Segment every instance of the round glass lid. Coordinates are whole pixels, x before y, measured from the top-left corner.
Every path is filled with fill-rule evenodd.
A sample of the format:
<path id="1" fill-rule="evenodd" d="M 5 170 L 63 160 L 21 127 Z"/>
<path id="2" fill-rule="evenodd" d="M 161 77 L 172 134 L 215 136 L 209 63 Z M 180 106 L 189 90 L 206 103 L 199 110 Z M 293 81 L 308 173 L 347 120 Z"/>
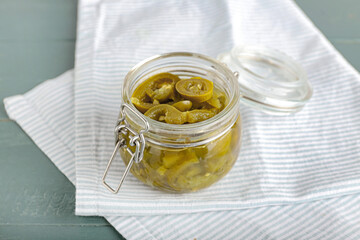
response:
<path id="1" fill-rule="evenodd" d="M 264 47 L 252 46 L 236 46 L 231 51 L 220 54 L 217 59 L 227 65 L 233 72 L 237 72 L 240 88 L 242 96 L 241 101 L 250 106 L 272 114 L 289 114 L 297 112 L 301 110 L 312 95 L 312 88 L 302 67 L 290 57 L 276 50 Z"/>

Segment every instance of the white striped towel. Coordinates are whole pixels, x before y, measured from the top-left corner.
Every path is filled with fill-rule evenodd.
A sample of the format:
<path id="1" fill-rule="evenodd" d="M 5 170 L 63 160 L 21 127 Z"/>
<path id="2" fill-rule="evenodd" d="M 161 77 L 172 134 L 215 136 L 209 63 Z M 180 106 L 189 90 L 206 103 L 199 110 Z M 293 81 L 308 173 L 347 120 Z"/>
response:
<path id="1" fill-rule="evenodd" d="M 275 206 L 233 211 L 222 211 L 186 214 L 150 216 L 105 217 L 127 240 L 144 240 L 155 239 L 159 240 L 182 239 L 223 239 L 329 239 L 333 240 L 354 239 L 360 239 L 360 194 L 356 194 L 341 197 L 285 206 Z M 32 139 L 67 177 L 75 185 L 75 164 L 74 151 L 75 139 L 73 81 L 73 73 L 70 71 L 55 79 L 47 81 L 25 94 L 11 97 L 4 100 L 8 116 L 17 122 Z"/>
<path id="2" fill-rule="evenodd" d="M 117 1 L 80 1 L 78 36 L 76 52 L 75 87 L 76 161 L 76 213 L 82 215 L 147 215 L 170 214 L 251 208 L 263 206 L 299 203 L 360 192 L 360 104 L 360 86 L 359 75 L 342 57 L 292 2 L 287 0 L 195 1 L 151 1 L 141 0 Z M 119 194 L 111 194 L 101 183 L 101 178 L 114 146 L 113 130 L 121 101 L 122 80 L 129 69 L 136 63 L 151 55 L 173 51 L 192 51 L 214 56 L 238 44 L 265 45 L 282 51 L 293 57 L 303 65 L 314 88 L 313 98 L 301 112 L 293 116 L 281 117 L 267 115 L 246 107 L 241 108 L 244 130 L 242 152 L 232 171 L 222 180 L 208 189 L 195 193 L 181 195 L 165 193 L 151 189 L 132 176 L 128 176 Z M 124 166 L 119 159 L 115 166 L 116 172 L 123 172 Z M 111 175 L 112 184 L 116 185 L 118 179 Z"/>

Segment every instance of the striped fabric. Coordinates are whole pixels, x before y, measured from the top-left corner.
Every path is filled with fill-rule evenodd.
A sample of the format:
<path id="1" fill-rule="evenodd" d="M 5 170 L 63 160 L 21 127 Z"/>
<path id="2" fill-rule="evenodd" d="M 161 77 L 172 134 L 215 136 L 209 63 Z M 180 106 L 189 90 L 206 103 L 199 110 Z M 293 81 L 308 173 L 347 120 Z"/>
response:
<path id="1" fill-rule="evenodd" d="M 278 0 L 270 1 L 211 1 L 205 6 L 195 1 L 137 2 L 94 1 L 80 2 L 76 67 L 75 72 L 68 72 L 56 79 L 47 81 L 26 94 L 5 99 L 5 106 L 10 118 L 16 121 L 55 164 L 77 186 L 77 213 L 86 215 L 93 214 L 105 215 L 111 224 L 127 239 L 359 239 L 360 235 L 359 136 L 359 94 L 360 76 L 336 51 L 291 2 Z M 243 119 L 244 133 L 242 153 L 234 168 L 226 178 L 211 188 L 198 194 L 177 195 L 173 196 L 152 191 L 138 183 L 132 176 L 128 176 L 125 187 L 118 196 L 109 195 L 100 184 L 100 179 L 113 146 L 112 131 L 120 103 L 121 80 L 131 66 L 140 60 L 155 53 L 179 50 L 195 51 L 214 56 L 238 43 L 262 44 L 282 50 L 301 62 L 306 69 L 315 91 L 311 101 L 301 113 L 288 117 L 269 116 L 245 107 L 241 109 Z M 156 7 L 156 14 L 146 9 Z M 115 170 L 122 170 L 123 166 L 119 163 Z M 186 30 L 180 31 L 178 26 L 186 26 Z M 213 211 L 221 209 L 233 209 L 230 211 Z"/>
<path id="2" fill-rule="evenodd" d="M 275 206 L 233 211 L 222 211 L 186 214 L 149 216 L 105 217 L 127 240 L 171 239 L 275 239 L 360 239 L 360 194 L 352 195 L 300 204 L 296 204 L 284 206 Z M 74 146 L 75 142 L 74 121 L 73 72 L 69 71 L 56 79 L 47 81 L 25 94 L 12 97 L 5 99 L 5 107 L 10 118 L 16 121 L 33 140 L 65 175 L 75 184 L 75 169 Z"/>
<path id="3" fill-rule="evenodd" d="M 76 173 L 77 190 L 76 213 L 82 215 L 139 215 L 172 214 L 251 208 L 272 205 L 283 205 L 293 203 L 300 203 L 353 193 L 360 192 L 360 104 L 360 88 L 359 75 L 337 52 L 291 1 L 283 0 L 255 0 L 203 1 L 98 1 L 81 1 L 80 5 L 75 77 Z M 283 117 L 273 116 L 245 107 L 241 109 L 244 131 L 242 152 L 234 168 L 223 180 L 206 190 L 186 195 L 169 194 L 151 189 L 132 176 L 128 177 L 119 194 L 113 195 L 101 183 L 101 178 L 114 146 L 113 130 L 120 107 L 122 79 L 134 64 L 154 54 L 173 51 L 193 51 L 215 56 L 237 44 L 267 45 L 285 52 L 300 62 L 307 71 L 314 88 L 314 96 L 304 110 L 293 116 Z M 115 187 L 124 168 L 122 161 L 118 160 L 108 178 L 110 183 Z"/>

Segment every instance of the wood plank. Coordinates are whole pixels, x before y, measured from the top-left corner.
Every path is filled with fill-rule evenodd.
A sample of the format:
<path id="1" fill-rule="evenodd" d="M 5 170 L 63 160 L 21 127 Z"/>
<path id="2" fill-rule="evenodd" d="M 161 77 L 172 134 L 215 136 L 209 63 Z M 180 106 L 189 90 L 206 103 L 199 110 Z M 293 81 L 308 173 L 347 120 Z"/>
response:
<path id="1" fill-rule="evenodd" d="M 38 237 L 45 236 L 51 236 L 47 239 L 58 239 L 63 236 L 68 240 L 73 235 L 83 239 L 89 234 L 93 237 L 108 239 L 118 239 L 121 237 L 110 225 L 104 218 L 98 217 L 83 217 L 74 215 L 75 201 L 75 188 L 67 179 L 52 163 L 45 155 L 20 128 L 16 123 L 9 121 L 7 122 L 0 122 L 0 223 L 0 239 L 11 236 L 9 239 L 44 239 Z M 26 235 L 27 230 L 30 235 Z M 83 226 L 87 228 L 79 228 Z"/>
<path id="2" fill-rule="evenodd" d="M 360 43 L 355 40 L 333 40 L 332 42 L 333 44 L 337 49 L 346 59 L 359 73 L 360 71 Z M 359 23 L 359 30 L 360 28 L 360 21 Z"/>
<path id="3" fill-rule="evenodd" d="M 61 240 L 67 240 L 71 239 L 82 240 L 95 240 L 104 239 L 108 240 L 123 239 L 118 233 L 117 231 L 110 226 L 84 226 L 62 225 L 4 225 L 0 225 L 0 239 L 5 240 L 48 240 L 52 239 Z"/>
<path id="4" fill-rule="evenodd" d="M 0 100 L 6 97 L 18 94 L 22 94 L 31 89 L 40 83 L 46 80 L 57 76 L 69 69 L 73 68 L 74 64 L 74 60 L 75 40 L 54 40 L 50 41 L 32 41 L 27 42 L 21 41 L 0 41 Z M 0 105 L 0 119 L 7 118 L 2 102 Z"/>
<path id="5" fill-rule="evenodd" d="M 77 0 L 0 0 L 0 40 L 14 40 L 18 41 L 41 40 L 60 40 L 58 39 L 74 40 L 76 36 Z"/>
<path id="6" fill-rule="evenodd" d="M 340 1 L 336 0 L 294 0 L 299 6 L 314 23 L 329 39 L 336 38 L 344 38 L 348 39 L 355 38 L 360 39 L 360 7 L 359 0 L 344 0 Z"/>
<path id="7" fill-rule="evenodd" d="M 22 130 L 15 122 L 0 122 L 0 125 L 0 193 L 0 224 L 24 224 L 28 223 L 37 224 L 84 224 L 108 224 L 103 218 L 91 217 L 74 217 L 75 192 L 75 188 L 68 180 Z"/>
<path id="8" fill-rule="evenodd" d="M 0 7 L 0 99 L 11 95 L 24 93 L 46 79 L 53 78 L 74 66 L 74 56 L 76 32 L 77 4 L 76 0 L 0 0 Z M 8 118 L 4 110 L 3 104 L 0 104 L 0 119 Z"/>

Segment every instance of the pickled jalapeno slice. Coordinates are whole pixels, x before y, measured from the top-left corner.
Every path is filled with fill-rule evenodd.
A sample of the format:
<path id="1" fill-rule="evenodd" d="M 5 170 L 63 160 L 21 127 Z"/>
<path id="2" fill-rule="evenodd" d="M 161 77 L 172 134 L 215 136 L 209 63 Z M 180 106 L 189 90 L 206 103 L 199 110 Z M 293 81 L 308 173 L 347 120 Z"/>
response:
<path id="1" fill-rule="evenodd" d="M 149 97 L 162 103 L 170 99 L 173 100 L 176 98 L 175 85 L 180 79 L 179 77 L 170 73 L 161 73 L 149 78 L 146 82 L 147 84 L 146 93 Z"/>
<path id="2" fill-rule="evenodd" d="M 185 79 L 181 79 L 176 75 L 169 73 L 161 73 L 151 77 L 139 85 L 135 90 L 131 98 L 131 101 L 139 111 L 143 113 L 147 116 L 158 121 L 174 124 L 196 123 L 211 118 L 222 110 L 225 106 L 225 94 L 218 89 L 214 89 L 212 81 L 200 77 L 196 77 Z M 159 105 L 168 105 L 174 108 L 162 106 Z M 178 111 L 182 112 L 181 115 Z"/>
<path id="3" fill-rule="evenodd" d="M 140 112 L 145 113 L 147 110 L 156 105 L 160 103 L 154 102 L 155 103 L 147 102 L 151 100 L 147 100 L 145 96 L 144 98 L 131 97 L 131 101 L 134 105 Z"/>
<path id="4" fill-rule="evenodd" d="M 223 93 L 216 89 L 214 89 L 212 97 L 208 100 L 205 102 L 207 103 L 211 106 L 217 109 L 220 109 L 224 107 L 225 103 L 225 97 Z"/>
<path id="5" fill-rule="evenodd" d="M 155 120 L 172 124 L 182 124 L 186 122 L 187 120 L 187 114 L 180 111 L 174 107 L 170 105 L 166 104 L 160 104 L 150 108 L 148 111 L 146 111 L 144 115 Z"/>
<path id="6" fill-rule="evenodd" d="M 175 85 L 180 79 L 179 77 L 170 73 L 161 73 L 151 77 L 144 82 L 139 85 L 135 90 L 131 98 L 131 102 L 136 106 L 138 110 L 144 113 L 149 109 L 155 105 L 165 102 L 169 100 L 175 100 L 177 94 L 175 90 Z"/>
<path id="7" fill-rule="evenodd" d="M 203 102 L 208 100 L 212 97 L 213 93 L 213 83 L 210 81 L 206 79 L 200 78 L 192 78 L 190 79 L 183 79 L 177 82 L 175 86 L 177 92 L 185 99 L 197 102 Z"/>
<path id="8" fill-rule="evenodd" d="M 203 121 L 210 118 L 214 116 L 215 114 L 214 112 L 210 110 L 200 109 L 201 110 L 196 110 L 188 111 L 187 114 L 187 122 L 190 123 L 194 123 L 198 122 Z"/>
<path id="9" fill-rule="evenodd" d="M 177 102 L 172 105 L 173 106 L 179 110 L 183 112 L 190 110 L 192 106 L 193 105 L 191 101 L 187 100 L 185 100 Z"/>

